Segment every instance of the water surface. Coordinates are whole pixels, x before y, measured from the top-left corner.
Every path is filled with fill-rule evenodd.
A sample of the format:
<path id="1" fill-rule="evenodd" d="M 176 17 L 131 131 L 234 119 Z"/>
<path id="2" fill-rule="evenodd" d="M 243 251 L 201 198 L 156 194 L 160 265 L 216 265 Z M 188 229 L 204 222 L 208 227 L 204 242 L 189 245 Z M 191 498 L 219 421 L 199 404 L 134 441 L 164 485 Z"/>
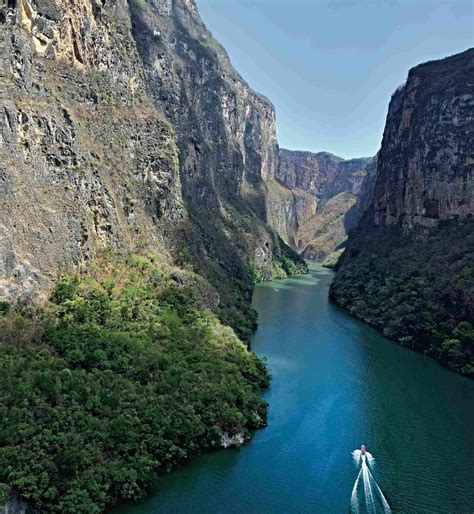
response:
<path id="1" fill-rule="evenodd" d="M 394 512 L 411 514 L 424 513 L 474 513 L 474 382 L 443 368 L 431 359 L 403 348 L 383 338 L 379 333 L 328 302 L 327 295 L 333 272 L 312 264 L 309 275 L 258 285 L 254 295 L 254 306 L 259 312 L 260 326 L 253 339 L 253 350 L 267 361 L 274 378 L 264 397 L 270 402 L 269 427 L 258 431 L 252 441 L 238 450 L 221 450 L 198 457 L 184 467 L 160 478 L 154 492 L 144 504 L 122 507 L 115 512 L 122 514 L 180 513 L 260 513 L 349 513 L 352 489 L 359 471 L 350 453 L 364 442 L 374 457 L 372 472 Z"/>

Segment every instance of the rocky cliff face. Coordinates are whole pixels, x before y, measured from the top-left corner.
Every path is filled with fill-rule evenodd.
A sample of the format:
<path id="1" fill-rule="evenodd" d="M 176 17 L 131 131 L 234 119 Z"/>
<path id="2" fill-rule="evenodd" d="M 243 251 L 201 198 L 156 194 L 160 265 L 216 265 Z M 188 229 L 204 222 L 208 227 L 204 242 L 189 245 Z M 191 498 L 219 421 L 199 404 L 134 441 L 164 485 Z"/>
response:
<path id="1" fill-rule="evenodd" d="M 378 159 L 379 154 L 377 153 L 368 163 L 365 168 L 365 176 L 361 184 L 356 203 L 348 210 L 344 218 L 344 225 L 347 233 L 356 228 L 364 213 L 368 210 L 372 203 L 373 199 L 373 190 L 377 171 Z"/>
<path id="2" fill-rule="evenodd" d="M 346 249 L 338 265 L 338 272 L 331 288 L 331 297 L 356 316 L 378 327 L 388 336 L 411 348 L 428 353 L 450 367 L 467 375 L 474 376 L 474 330 L 471 323 L 474 318 L 474 177 L 474 48 L 458 55 L 420 65 L 410 71 L 406 84 L 396 91 L 390 103 L 373 189 L 372 199 L 357 228 L 351 232 Z"/>
<path id="3" fill-rule="evenodd" d="M 458 216 L 462 217 L 474 212 L 474 195 L 473 182 L 474 156 L 473 152 L 474 112 L 473 82 L 474 78 L 474 49 L 442 60 L 425 63 L 410 70 L 407 82 L 393 94 L 390 104 L 380 154 L 378 170 L 373 197 L 373 223 L 378 226 L 400 225 L 409 230 L 416 227 L 433 227 L 440 220 Z"/>
<path id="4" fill-rule="evenodd" d="M 86 1 L 73 3 L 49 1 L 31 2 L 26 0 L 3 11 L 5 22 L 0 26 L 2 69 L 2 110 L 0 140 L 1 211 L 0 216 L 0 268 L 2 297 L 29 299 L 37 293 L 47 290 L 58 271 L 88 259 L 98 246 L 111 245 L 125 249 L 142 243 L 165 253 L 164 230 L 166 224 L 180 220 L 185 215 L 182 198 L 174 129 L 147 96 L 139 56 L 133 41 L 127 3 L 119 2 L 109 5 Z"/>
<path id="5" fill-rule="evenodd" d="M 304 269 L 306 265 L 267 224 L 267 182 L 273 179 L 276 161 L 275 115 L 272 103 L 252 90 L 232 67 L 225 52 L 204 27 L 193 0 L 0 0 L 0 365 L 2 378 L 1 413 L 14 412 L 18 390 L 29 390 L 31 401 L 21 396 L 23 416 L 29 420 L 27 436 L 1 441 L 0 512 L 25 512 L 28 506 L 9 493 L 16 492 L 37 507 L 49 512 L 98 512 L 120 501 L 141 498 L 155 473 L 166 471 L 196 453 L 215 446 L 240 444 L 253 428 L 265 425 L 266 405 L 260 398 L 260 389 L 268 384 L 267 368 L 244 346 L 256 324 L 256 314 L 249 305 L 254 282 Z M 68 362 L 65 348 L 55 347 L 51 330 L 61 330 L 79 360 Z M 35 458 L 47 454 L 56 472 L 41 482 Z M 58 386 L 77 373 L 89 393 L 79 399 L 69 387 Z M 59 298 L 83 308 L 76 321 L 53 303 Z M 63 392 L 53 397 L 44 391 L 34 377 L 39 368 L 43 376 Z M 99 403 L 114 390 L 118 396 L 110 413 Z M 121 428 L 120 443 L 112 434 L 124 419 L 133 419 L 133 427 Z M 50 293 L 59 276 L 74 269 L 78 272 L 63 281 Z M 10 434 L 17 434 L 14 417 L 4 415 Z M 80 466 L 64 464 L 64 444 L 72 458 Z M 21 308 L 46 297 L 40 310 Z M 77 285 L 91 300 L 72 298 Z M 89 353 L 101 354 L 101 365 L 85 359 Z M 87 325 L 87 333 L 74 338 L 80 324 Z M 20 366 L 26 382 L 9 365 Z M 89 445 L 74 445 L 73 441 L 95 441 Z M 33 357 L 23 366 L 22 354 Z M 92 413 L 89 401 L 93 396 L 96 402 Z M 106 355 L 117 357 L 118 368 Z"/>
<path id="6" fill-rule="evenodd" d="M 274 107 L 266 98 L 254 92 L 233 68 L 225 51 L 213 38 L 198 16 L 195 3 L 190 0 L 156 1 L 145 3 L 134 0 L 131 4 L 133 33 L 144 69 L 147 90 L 155 105 L 159 106 L 176 129 L 183 197 L 190 223 L 182 224 L 182 240 L 187 241 L 186 250 L 192 254 L 200 269 L 217 286 L 235 279 L 247 284 L 251 278 L 242 263 L 243 258 L 247 260 L 260 278 L 269 278 L 273 272 L 272 262 L 283 254 L 284 245 L 267 225 L 267 182 L 273 180 L 277 155 Z M 250 299 L 250 287 L 246 286 L 245 296 Z"/>
<path id="7" fill-rule="evenodd" d="M 1 207 L 0 216 L 0 291 L 3 298 L 28 300 L 47 289 L 60 271 L 89 259 L 97 248 L 108 245 L 122 249 L 149 249 L 161 255 L 164 260 L 191 258 L 198 270 L 217 286 L 226 304 L 247 304 L 255 271 L 263 278 L 272 276 L 272 262 L 284 253 L 284 245 L 266 224 L 266 180 L 273 177 L 276 157 L 275 116 L 271 102 L 252 91 L 232 67 L 225 52 L 204 27 L 193 0 L 114 1 L 82 0 L 72 3 L 61 0 L 9 0 L 0 6 L 0 33 L 2 66 L 0 150 Z"/>
<path id="8" fill-rule="evenodd" d="M 316 153 L 280 149 L 279 154 L 279 161 L 269 202 L 269 207 L 274 206 L 268 221 L 294 249 L 307 258 L 319 260 L 334 260 L 339 253 L 337 247 L 346 240 L 348 229 L 352 228 L 364 210 L 366 199 L 371 189 L 376 165 L 376 158 L 362 158 L 346 160 L 326 152 Z"/>

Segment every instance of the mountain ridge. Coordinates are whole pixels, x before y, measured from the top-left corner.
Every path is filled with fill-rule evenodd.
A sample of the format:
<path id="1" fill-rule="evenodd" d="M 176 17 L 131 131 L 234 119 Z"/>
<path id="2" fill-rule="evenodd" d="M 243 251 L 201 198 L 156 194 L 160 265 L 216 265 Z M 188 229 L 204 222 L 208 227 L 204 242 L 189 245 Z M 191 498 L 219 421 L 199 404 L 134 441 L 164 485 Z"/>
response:
<path id="1" fill-rule="evenodd" d="M 279 160 L 274 180 L 281 186 L 275 193 L 276 215 L 270 218 L 270 224 L 279 232 L 280 236 L 305 258 L 320 260 L 332 265 L 340 253 L 340 247 L 346 239 L 348 231 L 356 224 L 364 209 L 367 194 L 370 190 L 376 164 L 376 157 L 344 159 L 329 152 L 318 152 L 296 151 L 279 148 Z M 279 203 L 284 205 L 284 211 L 278 211 Z M 355 209 L 355 205 L 363 207 Z"/>

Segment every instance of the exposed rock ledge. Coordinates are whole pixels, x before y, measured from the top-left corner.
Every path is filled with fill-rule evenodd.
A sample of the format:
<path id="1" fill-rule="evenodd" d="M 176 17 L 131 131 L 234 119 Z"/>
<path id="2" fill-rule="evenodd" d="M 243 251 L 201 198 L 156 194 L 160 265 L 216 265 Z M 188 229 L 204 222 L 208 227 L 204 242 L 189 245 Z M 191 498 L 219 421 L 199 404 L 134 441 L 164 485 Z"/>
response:
<path id="1" fill-rule="evenodd" d="M 370 158 L 359 158 L 346 160 L 327 152 L 317 153 L 279 149 L 278 164 L 274 181 L 268 181 L 268 221 L 284 240 L 305 258 L 321 261 L 335 261 L 340 252 L 339 247 L 346 240 L 348 232 L 356 225 L 367 206 L 368 200 L 371 196 L 377 163 L 377 156 Z"/>
<path id="2" fill-rule="evenodd" d="M 239 447 L 246 441 L 250 439 L 250 436 L 246 435 L 242 432 L 238 432 L 237 434 L 231 435 L 226 431 L 221 434 L 220 444 L 224 448 L 235 447 Z"/>

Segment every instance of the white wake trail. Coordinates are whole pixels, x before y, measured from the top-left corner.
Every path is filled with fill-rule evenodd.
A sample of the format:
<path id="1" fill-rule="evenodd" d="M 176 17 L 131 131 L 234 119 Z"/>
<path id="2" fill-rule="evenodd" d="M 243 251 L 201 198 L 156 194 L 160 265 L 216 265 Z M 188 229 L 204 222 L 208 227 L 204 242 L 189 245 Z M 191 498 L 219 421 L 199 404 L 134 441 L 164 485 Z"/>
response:
<path id="1" fill-rule="evenodd" d="M 389 505 L 381 490 L 371 472 L 368 464 L 373 464 L 374 460 L 372 456 L 369 452 L 362 454 L 361 450 L 355 450 L 352 454 L 357 465 L 360 465 L 360 469 L 353 487 L 351 498 L 351 512 L 354 514 L 378 514 L 383 512 L 385 514 L 391 514 L 391 510 Z"/>
<path id="2" fill-rule="evenodd" d="M 360 481 L 362 474 L 362 468 L 359 472 L 355 482 L 354 485 L 351 496 L 351 512 L 356 513 L 360 512 L 360 507 L 359 503 L 358 490 Z"/>

